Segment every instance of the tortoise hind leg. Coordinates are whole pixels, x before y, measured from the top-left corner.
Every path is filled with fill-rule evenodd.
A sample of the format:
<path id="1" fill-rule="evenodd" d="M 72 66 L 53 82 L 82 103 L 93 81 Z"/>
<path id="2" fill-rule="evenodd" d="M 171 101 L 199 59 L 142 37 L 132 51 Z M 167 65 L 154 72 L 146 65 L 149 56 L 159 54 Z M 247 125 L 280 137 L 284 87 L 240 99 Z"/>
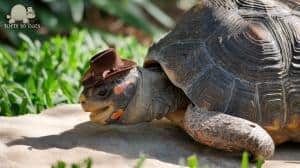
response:
<path id="1" fill-rule="evenodd" d="M 258 125 L 254 123 L 244 119 L 218 112 L 210 111 L 205 110 L 193 105 L 189 105 L 184 118 L 184 128 L 193 139 L 203 144 L 213 147 L 229 151 L 240 151 L 247 150 L 257 158 L 261 159 L 265 159 L 270 157 L 273 155 L 275 146 L 273 141 L 269 134 L 262 128 Z"/>

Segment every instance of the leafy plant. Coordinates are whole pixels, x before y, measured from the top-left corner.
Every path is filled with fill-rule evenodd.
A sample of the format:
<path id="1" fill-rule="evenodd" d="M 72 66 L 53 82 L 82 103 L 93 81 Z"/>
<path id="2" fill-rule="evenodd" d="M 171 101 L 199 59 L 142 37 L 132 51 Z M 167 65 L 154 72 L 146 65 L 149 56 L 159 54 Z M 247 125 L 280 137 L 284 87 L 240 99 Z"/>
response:
<path id="1" fill-rule="evenodd" d="M 92 168 L 92 159 L 90 158 L 85 159 L 82 163 L 73 163 L 71 164 L 71 168 Z M 67 165 L 65 161 L 58 161 L 57 163 L 51 166 L 51 168 L 67 168 Z"/>
<path id="2" fill-rule="evenodd" d="M 260 159 L 258 161 L 257 159 L 256 167 L 258 168 L 262 168 L 262 166 L 264 161 Z"/>
<path id="3" fill-rule="evenodd" d="M 199 163 L 196 155 L 192 155 L 190 156 L 185 160 L 187 160 L 187 164 L 189 168 L 197 168 L 202 166 L 199 166 Z M 241 168 L 249 168 L 250 163 L 249 162 L 249 154 L 245 151 L 244 153 L 243 151 L 241 162 Z M 256 165 L 257 168 L 261 168 L 263 163 L 263 160 L 259 160 L 261 159 L 257 160 Z M 203 167 L 208 168 L 208 166 L 206 165 Z M 182 166 L 183 165 L 185 165 L 183 160 Z"/>
<path id="4" fill-rule="evenodd" d="M 56 164 L 51 166 L 51 168 L 66 168 L 66 163 L 63 161 L 58 161 Z"/>
<path id="5" fill-rule="evenodd" d="M 187 158 L 187 161 L 189 168 L 198 168 L 198 160 L 196 156 L 194 155 L 190 156 Z"/>
<path id="6" fill-rule="evenodd" d="M 242 168 L 249 168 L 249 157 L 247 152 L 245 152 L 247 151 L 243 152 L 242 156 L 241 167 Z"/>
<path id="7" fill-rule="evenodd" d="M 140 154 L 139 158 L 135 167 L 136 168 L 142 168 L 142 166 L 146 159 L 146 155 L 142 154 Z"/>
<path id="8" fill-rule="evenodd" d="M 244 151 L 242 155 L 241 168 L 249 168 L 249 156 L 248 152 Z M 264 161 L 260 159 L 258 159 L 256 163 L 256 167 L 259 168 L 261 168 L 263 164 Z"/>
<path id="9" fill-rule="evenodd" d="M 200 167 L 199 164 L 198 159 L 196 155 L 192 155 L 188 157 L 187 156 L 186 162 L 187 160 L 187 166 L 190 168 L 196 168 Z M 74 163 L 72 164 L 72 168 L 85 168 L 80 166 L 84 165 L 86 168 L 92 168 L 92 161 L 89 157 L 88 159 L 85 159 L 83 164 L 78 164 Z M 241 164 L 241 168 L 249 168 L 249 155 L 246 151 L 244 152 L 243 152 Z M 142 154 L 140 154 L 140 156 L 135 166 L 133 167 L 138 168 L 142 168 L 144 163 L 146 159 L 146 155 Z M 56 164 L 51 167 L 52 168 L 66 168 L 67 166 L 67 164 L 63 161 L 58 161 Z M 263 160 L 258 160 L 256 166 L 257 168 L 261 168 L 263 163 Z M 203 168 L 208 168 L 208 166 L 204 166 Z M 183 164 L 184 166 L 184 163 Z"/>
<path id="10" fill-rule="evenodd" d="M 83 31 L 74 30 L 68 38 L 57 36 L 52 38 L 48 41 L 42 43 L 38 41 L 32 41 L 29 37 L 24 34 L 19 34 L 20 38 L 24 41 L 20 48 L 13 53 L 9 53 L 4 49 L 0 47 L 0 86 L 0 115 L 10 116 L 15 115 L 19 115 L 29 113 L 38 113 L 43 109 L 64 103 L 77 103 L 81 88 L 80 81 L 81 77 L 88 67 L 89 60 L 97 51 L 102 50 L 110 45 L 114 45 L 118 49 L 117 52 L 125 58 L 134 60 L 141 64 L 143 60 L 143 56 L 146 55 L 147 48 L 141 45 L 132 37 L 126 37 L 114 36 L 110 34 L 91 31 Z"/>
<path id="11" fill-rule="evenodd" d="M 49 35 L 69 31 L 74 27 L 79 27 L 92 28 L 90 23 L 87 23 L 86 15 L 92 7 L 97 9 L 97 10 L 107 14 L 112 15 L 118 18 L 123 22 L 137 28 L 150 35 L 154 36 L 161 33 L 160 28 L 152 23 L 151 19 L 156 21 L 165 27 L 170 28 L 174 26 L 174 21 L 150 0 L 41 0 L 37 1 L 29 0 L 12 0 L 8 1 L 0 1 L 0 25 L 7 23 L 6 15 L 9 14 L 12 7 L 17 4 L 22 4 L 26 6 L 31 6 L 35 10 L 36 16 L 35 23 L 39 23 Z M 43 40 L 47 39 L 46 33 L 41 34 L 35 30 L 29 29 L 7 29 L 2 29 L 2 30 L 11 42 L 16 46 L 20 44 L 18 40 L 18 32 L 21 32 L 34 39 L 38 38 Z M 98 18 L 99 22 L 102 19 Z"/>

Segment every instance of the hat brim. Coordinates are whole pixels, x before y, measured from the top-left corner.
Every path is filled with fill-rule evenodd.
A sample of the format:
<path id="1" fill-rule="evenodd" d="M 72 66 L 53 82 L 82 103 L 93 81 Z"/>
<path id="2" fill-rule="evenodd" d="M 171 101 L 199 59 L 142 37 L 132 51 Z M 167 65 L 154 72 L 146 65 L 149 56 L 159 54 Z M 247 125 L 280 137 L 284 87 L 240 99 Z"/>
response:
<path id="1" fill-rule="evenodd" d="M 124 73 L 136 67 L 137 66 L 135 62 L 129 60 L 121 59 L 122 61 L 122 65 L 117 67 L 114 67 L 114 69 L 104 74 L 97 74 L 93 72 L 91 68 L 89 68 L 87 72 L 83 75 L 81 82 L 84 86 L 88 87 L 96 85 L 117 75 L 123 73 Z"/>

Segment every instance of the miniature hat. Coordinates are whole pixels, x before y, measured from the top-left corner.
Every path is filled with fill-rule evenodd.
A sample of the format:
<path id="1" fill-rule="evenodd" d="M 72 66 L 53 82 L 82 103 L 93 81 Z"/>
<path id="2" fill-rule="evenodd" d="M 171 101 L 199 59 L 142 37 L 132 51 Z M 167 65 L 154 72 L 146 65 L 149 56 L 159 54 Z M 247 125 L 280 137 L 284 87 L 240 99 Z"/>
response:
<path id="1" fill-rule="evenodd" d="M 86 73 L 83 76 L 81 81 L 83 85 L 88 86 L 93 86 L 102 82 L 114 76 L 123 72 L 123 73 L 135 67 L 136 67 L 136 63 L 131 61 L 122 59 L 118 56 L 117 56 L 116 52 L 113 48 L 109 48 L 109 49 L 103 51 L 97 54 L 91 58 L 90 63 L 90 67 Z"/>

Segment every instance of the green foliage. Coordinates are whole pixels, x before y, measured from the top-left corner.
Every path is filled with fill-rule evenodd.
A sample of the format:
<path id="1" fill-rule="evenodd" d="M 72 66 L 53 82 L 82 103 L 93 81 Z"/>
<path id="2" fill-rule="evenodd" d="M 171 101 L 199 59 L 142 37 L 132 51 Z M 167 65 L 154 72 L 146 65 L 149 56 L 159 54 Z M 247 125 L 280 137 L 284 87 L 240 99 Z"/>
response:
<path id="1" fill-rule="evenodd" d="M 198 160 L 196 155 L 192 155 L 187 158 L 187 164 L 189 168 L 196 168 L 200 167 L 198 161 Z M 245 151 L 244 153 L 243 151 L 241 163 L 241 168 L 249 168 L 250 163 L 249 162 L 249 154 Z M 263 164 L 263 160 L 259 159 L 258 159 L 256 163 L 256 167 L 259 168 L 261 168 Z M 208 168 L 208 166 L 203 166 L 206 168 Z M 183 164 L 184 166 L 184 163 Z"/>
<path id="2" fill-rule="evenodd" d="M 51 168 L 66 168 L 66 163 L 63 161 L 58 161 L 56 164 L 51 166 Z"/>
<path id="3" fill-rule="evenodd" d="M 241 167 L 242 168 L 249 168 L 249 157 L 247 152 L 245 152 L 247 151 L 243 152 L 242 156 Z"/>
<path id="4" fill-rule="evenodd" d="M 187 161 L 189 168 L 198 168 L 198 160 L 196 155 L 191 155 L 193 156 L 189 156 L 187 159 Z"/>
<path id="5" fill-rule="evenodd" d="M 88 158 L 84 160 L 85 165 L 86 163 L 86 168 L 92 168 L 92 163 L 93 163 L 91 158 Z"/>
<path id="6" fill-rule="evenodd" d="M 241 168 L 249 168 L 249 156 L 248 152 L 244 151 L 242 155 Z M 256 167 L 259 168 L 261 168 L 263 164 L 264 161 L 262 159 L 258 159 L 256 163 Z"/>
<path id="7" fill-rule="evenodd" d="M 142 154 L 140 154 L 140 156 L 135 167 L 136 168 L 142 168 L 142 166 L 146 159 L 146 155 Z"/>
<path id="8" fill-rule="evenodd" d="M 126 38 L 113 36 L 109 34 L 74 30 L 68 38 L 57 36 L 52 38 L 48 41 L 42 43 L 38 41 L 33 41 L 24 34 L 18 34 L 24 42 L 18 50 L 13 53 L 7 52 L 4 48 L 0 48 L 0 99 L 0 115 L 10 116 L 15 115 L 19 115 L 29 113 L 37 113 L 46 108 L 56 106 L 54 105 L 65 103 L 77 103 L 81 88 L 80 81 L 81 77 L 88 67 L 89 59 L 98 51 L 107 48 L 108 44 L 116 47 L 119 54 L 125 58 L 134 60 L 141 64 L 143 60 L 143 56 L 146 55 L 147 50 L 145 46 L 140 45 L 135 38 L 131 37 Z"/>
<path id="9" fill-rule="evenodd" d="M 85 17 L 91 7 L 95 8 L 107 14 L 112 15 L 118 18 L 123 22 L 135 27 L 153 36 L 161 35 L 161 30 L 151 22 L 148 16 L 167 28 L 170 28 L 174 26 L 174 21 L 154 4 L 154 3 L 149 0 L 44 0 L 40 1 L 26 0 L 10 0 L 8 1 L 0 1 L 0 24 L 8 23 L 8 22 L 5 16 L 10 13 L 12 7 L 17 4 L 22 4 L 26 6 L 31 6 L 35 10 L 36 16 L 35 23 L 38 23 L 45 28 L 50 35 L 69 31 L 74 27 L 84 27 L 88 29 L 92 26 L 87 24 L 87 20 Z M 2 29 L 11 42 L 16 46 L 20 44 L 18 40 L 18 32 L 22 32 L 31 38 L 47 39 L 47 36 L 40 34 L 35 30 L 27 29 Z"/>
<path id="10" fill-rule="evenodd" d="M 85 159 L 82 163 L 73 163 L 71 164 L 71 168 L 92 168 L 92 159 L 90 158 Z M 63 161 L 58 161 L 57 163 L 51 166 L 51 168 L 66 168 L 68 167 L 66 163 Z"/>
<path id="11" fill-rule="evenodd" d="M 198 159 L 196 155 L 191 155 L 186 159 L 188 167 L 191 168 L 196 168 L 200 167 L 199 164 Z M 92 161 L 89 157 L 88 159 L 85 159 L 83 163 L 79 164 L 74 163 L 70 166 L 73 168 L 92 168 Z M 249 155 L 246 151 L 244 152 L 243 152 L 241 164 L 241 168 L 249 168 Z M 146 159 L 146 155 L 142 154 L 141 154 L 137 162 L 136 166 L 133 167 L 138 168 L 142 168 L 144 163 Z M 66 168 L 67 166 L 67 164 L 63 161 L 58 161 L 56 164 L 51 167 L 52 168 Z M 261 168 L 263 163 L 263 160 L 258 160 L 256 166 L 257 168 Z M 204 166 L 201 168 L 208 168 L 208 166 Z M 184 163 L 183 164 L 184 166 Z"/>
<path id="12" fill-rule="evenodd" d="M 205 164 L 204 166 L 200 164 L 196 155 L 194 155 L 196 154 L 192 155 L 186 158 L 182 158 L 179 160 L 179 164 L 184 167 L 195 168 L 208 168 L 207 164 L 206 166 Z"/>
<path id="13" fill-rule="evenodd" d="M 262 166 L 264 161 L 260 159 L 258 161 L 257 159 L 256 167 L 258 168 L 262 168 Z"/>

